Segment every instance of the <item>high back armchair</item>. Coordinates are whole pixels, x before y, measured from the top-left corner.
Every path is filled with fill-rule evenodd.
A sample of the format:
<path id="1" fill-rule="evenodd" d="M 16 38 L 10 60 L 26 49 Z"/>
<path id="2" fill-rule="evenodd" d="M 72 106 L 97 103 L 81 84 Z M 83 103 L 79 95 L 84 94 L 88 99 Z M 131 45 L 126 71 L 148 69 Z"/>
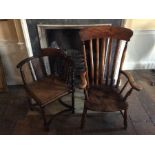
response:
<path id="1" fill-rule="evenodd" d="M 57 100 L 65 106 L 68 108 L 64 110 L 70 110 L 74 113 L 74 65 L 71 59 L 65 55 L 62 51 L 58 49 L 46 48 L 47 49 L 42 49 L 41 54 L 40 56 L 36 56 L 24 59 L 17 66 L 17 68 L 19 68 L 24 85 L 24 87 L 30 98 L 34 99 L 36 103 L 36 104 L 39 108 L 44 122 L 44 126 L 48 129 L 51 119 L 47 120 L 45 113 L 45 108 L 48 104 L 53 102 Z M 61 96 L 62 97 L 69 94 L 71 94 L 72 105 L 69 105 L 65 103 L 61 100 Z M 30 107 L 32 107 L 33 106 L 30 102 Z"/>
<path id="2" fill-rule="evenodd" d="M 124 119 L 124 128 L 127 129 L 127 108 L 128 110 L 127 98 L 131 93 L 134 89 L 138 91 L 142 89 L 139 85 L 135 83 L 130 73 L 122 70 L 123 63 L 124 61 L 128 43 L 133 34 L 132 30 L 125 28 L 121 27 L 105 26 L 101 26 L 99 27 L 95 27 L 83 29 L 80 32 L 80 37 L 83 44 L 83 56 L 85 67 L 85 71 L 81 73 L 81 81 L 80 88 L 84 89 L 85 99 L 84 108 L 81 121 L 81 128 L 84 128 L 85 118 L 88 110 L 104 112 L 111 112 L 120 111 Z M 121 75 L 125 76 L 127 80 L 120 90 L 119 88 Z"/>

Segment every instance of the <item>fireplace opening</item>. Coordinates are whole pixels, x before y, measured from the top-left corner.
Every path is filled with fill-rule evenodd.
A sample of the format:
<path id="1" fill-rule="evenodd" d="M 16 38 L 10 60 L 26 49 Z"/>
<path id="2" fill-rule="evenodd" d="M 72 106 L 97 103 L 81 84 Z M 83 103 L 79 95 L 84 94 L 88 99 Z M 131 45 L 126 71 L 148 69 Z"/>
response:
<path id="1" fill-rule="evenodd" d="M 81 50 L 81 43 L 79 35 L 79 29 L 47 29 L 46 32 L 47 42 L 47 46 L 50 47 L 54 47 L 54 46 L 64 50 L 74 49 L 77 50 Z"/>
<path id="2" fill-rule="evenodd" d="M 75 66 L 75 82 L 79 84 L 80 72 L 84 70 L 84 66 L 82 50 L 82 45 L 79 34 L 80 29 L 75 29 L 77 28 L 72 29 L 70 28 L 68 29 L 47 29 L 45 30 L 46 38 L 47 47 L 62 49 L 62 51 L 64 51 L 66 55 L 70 56 L 74 62 Z M 52 59 L 49 59 L 49 63 L 52 64 Z M 51 72 L 52 74 L 52 71 Z"/>
<path id="3" fill-rule="evenodd" d="M 87 27 L 91 27 L 95 25 L 87 25 L 85 26 L 81 25 L 77 26 L 70 25 L 72 26 L 66 26 L 46 25 L 38 25 L 38 31 L 40 42 L 41 48 L 48 48 L 46 47 L 57 48 L 62 49 L 65 53 L 66 54 L 71 57 L 74 62 L 75 66 L 75 83 L 79 84 L 80 75 L 81 71 L 84 71 L 84 65 L 83 56 L 82 43 L 80 39 L 79 31 L 83 28 Z M 51 65 L 49 64 L 52 64 L 52 60 L 50 59 L 48 60 L 47 59 L 45 63 L 48 71 L 48 68 L 50 68 Z M 51 69 L 49 69 L 49 74 L 50 72 L 51 74 Z M 101 26 L 106 24 L 101 24 L 103 25 L 98 25 Z M 112 24 L 107 24 L 110 25 Z"/>

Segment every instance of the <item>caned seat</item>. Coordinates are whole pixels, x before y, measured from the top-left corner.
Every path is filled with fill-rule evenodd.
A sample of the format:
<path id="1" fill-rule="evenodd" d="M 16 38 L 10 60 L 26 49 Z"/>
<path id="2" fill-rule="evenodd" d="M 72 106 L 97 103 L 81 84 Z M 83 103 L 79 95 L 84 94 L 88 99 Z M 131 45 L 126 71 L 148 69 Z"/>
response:
<path id="1" fill-rule="evenodd" d="M 120 111 L 124 119 L 124 128 L 127 129 L 127 112 L 128 106 L 127 99 L 134 89 L 138 91 L 142 89 L 138 84 L 137 85 L 131 75 L 127 72 L 122 70 L 123 64 L 125 57 L 127 49 L 128 43 L 133 34 L 132 30 L 125 28 L 121 27 L 107 26 L 96 26 L 98 27 L 93 27 L 80 30 L 80 36 L 83 46 L 83 55 L 84 65 L 85 71 L 81 73 L 81 79 L 80 88 L 84 89 L 85 97 L 84 107 L 82 116 L 81 121 L 81 128 L 83 128 L 85 123 L 85 118 L 88 110 L 98 111 L 103 112 L 111 112 Z M 121 86 L 120 84 L 121 75 L 125 76 L 126 80 Z"/>

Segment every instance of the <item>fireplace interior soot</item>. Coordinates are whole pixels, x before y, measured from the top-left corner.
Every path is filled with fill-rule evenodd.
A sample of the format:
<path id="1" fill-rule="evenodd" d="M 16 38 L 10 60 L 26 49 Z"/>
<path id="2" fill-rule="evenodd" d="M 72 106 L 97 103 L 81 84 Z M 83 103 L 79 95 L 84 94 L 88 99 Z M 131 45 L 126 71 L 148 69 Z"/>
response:
<path id="1" fill-rule="evenodd" d="M 73 60 L 75 65 L 75 70 L 76 82 L 78 78 L 79 80 L 79 74 L 84 68 L 83 57 L 82 52 L 82 48 L 81 50 L 82 45 L 80 39 L 79 33 L 79 29 L 47 29 L 46 32 L 47 39 L 47 43 L 48 47 L 55 48 L 57 48 L 62 49 L 69 57 L 70 55 Z"/>
<path id="2" fill-rule="evenodd" d="M 54 44 L 56 43 L 59 48 L 64 50 L 73 49 L 80 50 L 81 44 L 79 34 L 79 29 L 48 29 L 46 30 L 47 38 L 48 46 L 50 47 Z"/>
<path id="3" fill-rule="evenodd" d="M 75 66 L 75 71 L 76 81 L 78 80 L 80 76 L 80 72 L 83 71 L 84 71 L 84 63 L 83 59 L 82 44 L 80 40 L 79 31 L 79 29 L 47 29 L 46 32 L 47 39 L 47 43 L 48 47 L 54 48 L 58 48 L 63 50 L 68 56 L 72 56 L 71 57 L 74 62 Z M 113 40 L 112 51 L 112 62 L 110 66 L 111 69 L 112 67 L 114 54 L 114 50 L 116 45 L 116 40 Z M 96 49 L 94 46 L 93 50 L 96 54 Z M 101 44 L 101 39 L 100 41 L 100 46 Z M 94 64 L 95 62 L 96 58 L 95 60 L 94 58 Z M 89 55 L 89 51 L 87 54 Z M 106 64 L 107 66 L 107 62 L 106 60 Z M 90 64 L 87 65 L 90 66 Z M 87 44 L 86 45 L 87 47 Z M 106 70 L 105 71 L 106 73 Z"/>

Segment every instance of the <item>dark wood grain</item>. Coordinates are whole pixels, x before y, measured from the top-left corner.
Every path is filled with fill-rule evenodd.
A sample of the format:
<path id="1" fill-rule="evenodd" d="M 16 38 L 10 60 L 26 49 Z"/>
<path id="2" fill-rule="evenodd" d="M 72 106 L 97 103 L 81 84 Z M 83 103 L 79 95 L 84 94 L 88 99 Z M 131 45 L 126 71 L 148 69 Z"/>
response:
<path id="1" fill-rule="evenodd" d="M 91 72 L 91 84 L 94 85 L 94 58 L 93 54 L 94 56 L 93 51 L 93 45 L 92 40 L 89 41 L 90 53 L 90 58 Z"/>
<path id="2" fill-rule="evenodd" d="M 111 59 L 112 45 L 112 38 L 109 39 L 108 51 L 106 52 L 108 52 L 107 55 L 107 61 L 108 59 L 107 67 L 107 71 L 106 80 L 106 84 L 107 86 L 109 82 L 110 70 Z M 112 80 L 112 79 L 111 78 L 111 80 Z"/>
<path id="3" fill-rule="evenodd" d="M 80 35 L 82 41 L 84 41 L 97 38 L 110 37 L 117 39 L 128 41 L 129 41 L 131 37 L 133 34 L 132 30 L 126 28 L 120 27 L 105 26 L 102 26 L 98 27 L 94 27 L 83 29 L 81 30 Z"/>
<path id="4" fill-rule="evenodd" d="M 96 41 L 96 85 L 100 84 L 99 83 L 99 38 L 97 38 Z"/>
<path id="5" fill-rule="evenodd" d="M 81 41 L 83 41 L 84 57 L 85 67 L 90 63 L 90 67 L 86 67 L 85 70 L 87 77 L 89 74 L 90 78 L 85 78 L 84 73 L 81 77 L 81 88 L 85 89 L 85 91 L 89 93 L 84 97 L 86 98 L 84 106 L 85 107 L 84 112 L 85 114 L 82 115 L 81 123 L 81 127 L 83 127 L 86 116 L 87 108 L 89 110 L 107 112 L 121 111 L 121 113 L 124 119 L 124 128 L 127 128 L 127 99 L 131 94 L 134 89 L 138 91 L 142 89 L 139 85 L 135 82 L 130 74 L 122 71 L 122 69 L 126 53 L 128 42 L 133 34 L 132 30 L 121 27 L 105 26 L 99 26 L 101 27 L 96 27 L 84 29 L 83 28 L 80 32 Z M 126 77 L 127 81 L 121 90 L 118 89 L 121 74 Z M 114 79 L 116 71 L 116 68 L 118 60 L 118 56 L 122 51 L 122 55 L 120 55 L 120 66 L 118 69 L 118 78 Z M 120 42 L 125 40 L 125 44 L 124 48 L 120 48 Z M 85 45 L 89 42 L 89 47 Z M 127 87 L 129 83 L 130 87 Z M 122 95 L 126 91 L 123 97 Z M 87 84 L 88 84 L 89 82 L 89 88 Z M 114 83 L 116 80 L 116 84 Z"/>
<path id="6" fill-rule="evenodd" d="M 101 61 L 100 66 L 101 64 L 100 71 L 100 84 L 102 85 L 104 80 L 104 76 L 105 66 L 104 67 L 105 63 L 106 47 L 106 39 L 102 39 L 102 43 L 100 44 L 102 44 L 101 49 L 102 47 L 101 52 Z"/>
<path id="7" fill-rule="evenodd" d="M 83 43 L 83 49 L 84 63 L 86 71 L 88 70 L 88 65 L 86 59 L 87 58 L 86 53 L 86 48 L 84 42 Z M 87 85 L 85 85 L 85 87 L 88 86 L 89 88 L 89 79 L 88 72 L 86 72 Z"/>

